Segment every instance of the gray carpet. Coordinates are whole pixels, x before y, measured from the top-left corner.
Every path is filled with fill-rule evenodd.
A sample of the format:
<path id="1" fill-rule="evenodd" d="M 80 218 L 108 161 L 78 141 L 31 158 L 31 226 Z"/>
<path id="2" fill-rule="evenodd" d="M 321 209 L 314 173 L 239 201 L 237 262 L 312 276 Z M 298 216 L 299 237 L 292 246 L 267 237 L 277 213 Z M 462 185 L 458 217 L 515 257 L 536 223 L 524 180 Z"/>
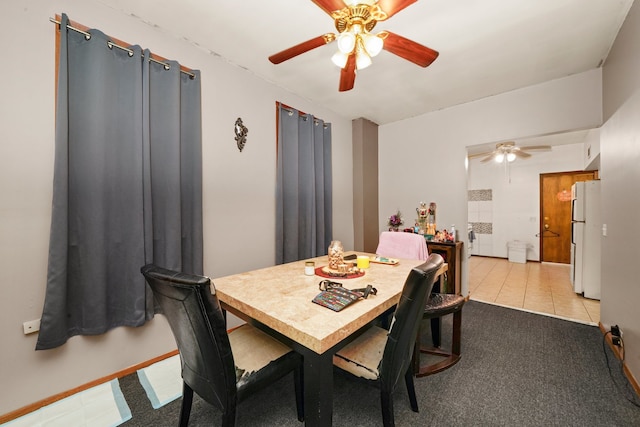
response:
<path id="1" fill-rule="evenodd" d="M 457 365 L 438 374 L 415 380 L 420 413 L 411 412 L 404 384 L 400 386 L 394 396 L 396 426 L 640 426 L 640 409 L 629 402 L 626 398 L 637 398 L 629 391 L 627 382 L 620 372 L 620 363 L 606 347 L 612 374 L 619 388 L 612 380 L 603 348 L 601 331 L 595 327 L 478 302 L 470 301 L 463 307 L 462 358 Z M 237 426 L 301 426 L 296 417 L 292 377 L 288 376 L 267 389 L 239 404 Z M 378 390 L 336 374 L 334 382 L 334 404 L 333 425 L 338 426 L 382 426 Z M 175 426 L 179 417 L 180 399 L 157 410 L 153 410 L 135 374 L 121 379 L 121 387 L 134 417 L 123 426 Z M 220 425 L 220 413 L 195 395 L 190 426 Z M 443 334 L 447 338 L 450 324 L 444 323 Z"/>

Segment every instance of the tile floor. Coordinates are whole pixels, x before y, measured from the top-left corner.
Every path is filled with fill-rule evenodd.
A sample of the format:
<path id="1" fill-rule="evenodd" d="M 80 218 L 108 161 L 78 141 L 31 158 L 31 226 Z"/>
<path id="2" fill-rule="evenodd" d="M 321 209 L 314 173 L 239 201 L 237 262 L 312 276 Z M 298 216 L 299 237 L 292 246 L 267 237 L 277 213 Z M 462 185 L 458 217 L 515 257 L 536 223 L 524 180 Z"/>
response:
<path id="1" fill-rule="evenodd" d="M 600 301 L 587 299 L 574 293 L 569 277 L 570 265 L 562 264 L 531 262 L 524 264 L 510 262 L 506 259 L 475 256 L 471 256 L 469 260 L 469 281 L 470 299 L 478 301 L 496 304 L 554 316 L 583 323 L 597 325 L 600 319 Z"/>

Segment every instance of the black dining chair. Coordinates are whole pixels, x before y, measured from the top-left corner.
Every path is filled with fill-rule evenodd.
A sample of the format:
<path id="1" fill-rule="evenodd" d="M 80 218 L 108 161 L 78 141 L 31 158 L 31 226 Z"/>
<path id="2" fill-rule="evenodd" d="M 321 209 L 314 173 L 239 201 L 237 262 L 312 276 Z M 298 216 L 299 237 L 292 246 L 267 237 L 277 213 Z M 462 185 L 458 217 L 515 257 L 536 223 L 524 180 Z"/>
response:
<path id="1" fill-rule="evenodd" d="M 141 271 L 153 292 L 155 300 L 161 311 L 167 319 L 176 340 L 180 357 L 183 382 L 183 394 L 179 426 L 188 426 L 194 392 L 204 400 L 222 411 L 222 426 L 235 426 L 237 403 L 251 393 L 270 384 L 293 371 L 298 420 L 304 421 L 301 356 L 279 341 L 252 326 L 245 324 L 227 333 L 225 318 L 215 293 L 215 289 L 209 278 L 169 270 L 150 264 L 142 267 Z"/>
<path id="2" fill-rule="evenodd" d="M 389 330 L 376 326 L 372 326 L 356 339 L 337 352 L 333 359 L 334 364 L 339 370 L 363 379 L 380 389 L 382 415 L 384 426 L 394 426 L 393 393 L 403 376 L 404 378 L 411 407 L 414 412 L 419 412 L 413 379 L 412 359 L 416 337 L 423 315 L 426 300 L 432 289 L 437 271 L 443 264 L 442 256 L 433 253 L 423 264 L 411 270 L 405 282 L 400 298 L 393 316 Z"/>

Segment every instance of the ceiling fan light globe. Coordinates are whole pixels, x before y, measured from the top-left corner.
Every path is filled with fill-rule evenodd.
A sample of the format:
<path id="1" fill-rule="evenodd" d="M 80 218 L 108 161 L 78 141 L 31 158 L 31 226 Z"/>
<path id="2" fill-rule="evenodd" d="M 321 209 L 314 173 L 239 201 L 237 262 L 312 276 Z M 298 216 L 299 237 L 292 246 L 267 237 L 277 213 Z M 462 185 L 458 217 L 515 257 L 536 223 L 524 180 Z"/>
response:
<path id="1" fill-rule="evenodd" d="M 502 163 L 504 160 L 504 154 L 502 153 L 498 153 L 497 155 L 496 153 L 495 159 L 496 163 Z"/>
<path id="2" fill-rule="evenodd" d="M 516 155 L 514 153 L 510 152 L 511 153 L 508 153 L 506 157 L 508 162 L 512 162 L 516 159 Z"/>
<path id="3" fill-rule="evenodd" d="M 370 56 L 373 57 L 377 56 L 381 51 L 383 47 L 383 41 L 380 37 L 371 34 L 362 35 L 362 36 L 365 49 Z"/>
<path id="4" fill-rule="evenodd" d="M 348 55 L 340 51 L 338 51 L 332 56 L 331 60 L 336 66 L 340 68 L 344 68 L 346 65 L 348 59 Z"/>
<path id="5" fill-rule="evenodd" d="M 372 64 L 372 61 L 369 55 L 365 52 L 359 50 L 356 54 L 356 69 L 359 70 L 366 68 Z"/>
<path id="6" fill-rule="evenodd" d="M 338 49 L 344 54 L 348 54 L 352 52 L 356 44 L 356 36 L 348 31 L 344 31 L 339 35 L 337 39 Z"/>

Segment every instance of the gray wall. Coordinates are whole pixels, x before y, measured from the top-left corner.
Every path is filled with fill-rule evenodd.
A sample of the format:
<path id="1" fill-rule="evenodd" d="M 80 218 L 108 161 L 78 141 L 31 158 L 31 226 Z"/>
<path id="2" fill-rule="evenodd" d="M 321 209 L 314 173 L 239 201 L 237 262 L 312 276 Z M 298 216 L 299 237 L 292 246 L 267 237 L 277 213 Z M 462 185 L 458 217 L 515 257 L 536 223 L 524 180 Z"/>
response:
<path id="1" fill-rule="evenodd" d="M 637 263 L 640 258 L 640 160 L 640 3 L 635 1 L 605 64 L 603 74 L 604 110 L 605 122 L 601 130 L 600 153 L 602 187 L 603 221 L 607 226 L 607 236 L 603 237 L 602 258 L 602 276 L 603 290 L 606 283 L 608 291 L 601 294 L 601 323 L 607 327 L 617 324 L 622 329 L 627 365 L 636 379 L 640 382 L 640 311 L 638 307 L 640 300 L 640 282 Z"/>

